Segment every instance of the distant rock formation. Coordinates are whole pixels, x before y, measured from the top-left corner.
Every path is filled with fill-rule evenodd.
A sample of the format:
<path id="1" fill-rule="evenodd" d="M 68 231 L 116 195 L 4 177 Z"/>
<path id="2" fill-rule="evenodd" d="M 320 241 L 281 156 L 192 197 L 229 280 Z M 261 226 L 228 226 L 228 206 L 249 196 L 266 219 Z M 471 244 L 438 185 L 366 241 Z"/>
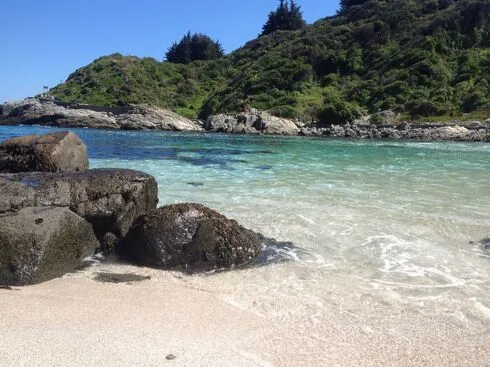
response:
<path id="1" fill-rule="evenodd" d="M 0 121 L 4 125 L 14 125 L 19 124 L 32 125 L 37 124 L 45 126 L 66 127 L 84 127 L 106 129 L 145 130 L 203 131 L 200 123 L 185 118 L 168 110 L 144 105 L 109 108 L 67 104 L 47 99 L 33 99 L 25 100 L 9 107 L 9 114 Z"/>
<path id="2" fill-rule="evenodd" d="M 407 122 L 401 122 L 396 125 L 378 125 L 367 123 L 362 124 L 356 123 L 348 123 L 344 125 L 312 125 L 301 128 L 299 135 L 308 136 L 319 136 L 339 138 L 362 139 L 378 139 L 432 141 L 463 141 L 490 142 L 490 120 L 484 121 L 476 121 L 463 123 L 459 122 L 440 124 L 411 124 Z"/>
<path id="3" fill-rule="evenodd" d="M 221 114 L 209 117 L 204 126 L 206 131 L 230 133 L 258 133 L 280 135 L 297 135 L 300 131 L 299 126 L 291 120 L 286 119 L 273 116 L 266 112 L 252 109 L 249 112 L 232 115 Z"/>

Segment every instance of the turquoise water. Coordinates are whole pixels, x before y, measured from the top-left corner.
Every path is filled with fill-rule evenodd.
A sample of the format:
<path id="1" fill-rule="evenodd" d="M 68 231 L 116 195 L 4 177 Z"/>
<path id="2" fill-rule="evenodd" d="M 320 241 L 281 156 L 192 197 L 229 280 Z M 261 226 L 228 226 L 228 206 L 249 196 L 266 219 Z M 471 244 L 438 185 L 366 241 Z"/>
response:
<path id="1" fill-rule="evenodd" d="M 141 170 L 154 175 L 158 181 L 160 204 L 192 201 L 205 204 L 253 229 L 282 241 L 291 241 L 296 248 L 287 253 L 291 261 L 249 271 L 221 274 L 210 280 L 196 277 L 189 280 L 202 288 L 220 289 L 223 294 L 233 294 L 233 305 L 248 305 L 250 286 L 260 290 L 255 302 L 262 305 L 265 314 L 271 297 L 277 300 L 287 296 L 284 307 L 303 307 L 310 313 L 326 303 L 352 307 L 370 307 L 363 301 L 367 296 L 380 304 L 386 303 L 419 312 L 449 315 L 455 321 L 483 328 L 490 319 L 490 253 L 474 242 L 490 235 L 490 144 L 442 142 L 411 142 L 338 140 L 161 132 L 123 132 L 74 129 L 88 145 L 91 167 L 120 167 Z M 40 127 L 0 127 L 0 139 L 28 133 L 46 133 L 52 129 Z"/>

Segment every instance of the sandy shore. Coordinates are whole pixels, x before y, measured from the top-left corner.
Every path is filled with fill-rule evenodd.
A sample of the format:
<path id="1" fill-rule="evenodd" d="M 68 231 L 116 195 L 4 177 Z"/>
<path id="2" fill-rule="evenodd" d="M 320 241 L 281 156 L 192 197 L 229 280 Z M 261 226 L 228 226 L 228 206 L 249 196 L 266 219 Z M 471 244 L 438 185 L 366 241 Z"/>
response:
<path id="1" fill-rule="evenodd" d="M 361 300 L 350 308 L 340 305 L 329 291 L 325 290 L 324 301 L 315 306 L 315 315 L 303 306 L 309 301 L 299 303 L 286 299 L 270 299 L 263 305 L 257 291 L 251 288 L 246 302 L 239 302 L 241 295 L 233 295 L 233 285 L 220 290 L 220 284 L 233 282 L 243 276 L 253 276 L 253 272 L 263 272 L 269 269 L 252 269 L 197 278 L 174 273 L 120 265 L 102 265 L 39 285 L 0 291 L 0 366 L 326 366 L 392 366 L 490 366 L 490 331 L 488 327 L 467 329 L 465 325 L 445 318 L 443 311 L 439 317 L 381 304 L 372 304 L 372 300 Z M 134 273 L 152 276 L 149 280 L 127 284 L 98 283 L 93 278 L 98 271 Z M 171 354 L 175 359 L 166 359 Z"/>

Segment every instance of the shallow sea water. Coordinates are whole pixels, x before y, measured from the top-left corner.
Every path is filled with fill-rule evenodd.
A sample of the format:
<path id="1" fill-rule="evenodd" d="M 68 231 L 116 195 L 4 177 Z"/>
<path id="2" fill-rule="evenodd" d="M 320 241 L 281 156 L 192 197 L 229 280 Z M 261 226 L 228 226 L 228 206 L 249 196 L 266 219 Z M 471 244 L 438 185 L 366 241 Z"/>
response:
<path id="1" fill-rule="evenodd" d="M 294 246 L 280 249 L 287 260 L 253 268 L 202 276 L 181 276 L 189 286 L 213 292 L 217 298 L 237 308 L 279 321 L 294 318 L 298 324 L 298 332 L 310 330 L 322 320 L 322 309 L 335 308 L 367 319 L 383 315 L 387 320 L 395 314 L 409 313 L 429 318 L 444 317 L 445 322 L 490 340 L 490 252 L 477 242 L 490 235 L 490 144 L 445 142 L 358 141 L 288 137 L 243 136 L 163 132 L 126 132 L 74 129 L 88 145 L 91 167 L 118 167 L 136 169 L 154 175 L 158 182 L 160 205 L 181 202 L 199 202 L 237 220 L 245 226 L 281 241 L 290 241 Z M 53 129 L 41 127 L 0 127 L 0 139 L 28 133 L 45 133 Z M 365 332 L 373 332 L 372 322 Z"/>

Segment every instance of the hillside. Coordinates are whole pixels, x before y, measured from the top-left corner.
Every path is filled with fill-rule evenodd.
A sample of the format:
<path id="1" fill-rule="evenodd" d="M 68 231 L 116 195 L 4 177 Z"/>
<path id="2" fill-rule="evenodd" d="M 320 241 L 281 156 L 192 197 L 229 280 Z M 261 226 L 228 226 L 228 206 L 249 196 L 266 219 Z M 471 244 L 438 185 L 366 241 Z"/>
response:
<path id="1" fill-rule="evenodd" d="M 269 111 L 280 116 L 301 118 L 306 121 L 316 119 L 332 122 L 343 122 L 364 114 L 387 109 L 393 109 L 412 119 L 432 117 L 442 119 L 467 114 L 486 117 L 490 116 L 490 1 L 471 0 L 352 0 L 343 2 L 345 6 L 338 15 L 320 20 L 300 31 L 280 31 L 255 39 L 222 59 L 211 61 L 198 61 L 185 65 L 162 62 L 149 58 L 124 57 L 118 54 L 100 58 L 70 75 L 66 82 L 53 89 L 51 94 L 63 101 L 105 105 L 118 105 L 130 103 L 145 103 L 171 109 L 188 117 L 203 117 L 225 111 L 232 112 L 252 107 Z"/>

